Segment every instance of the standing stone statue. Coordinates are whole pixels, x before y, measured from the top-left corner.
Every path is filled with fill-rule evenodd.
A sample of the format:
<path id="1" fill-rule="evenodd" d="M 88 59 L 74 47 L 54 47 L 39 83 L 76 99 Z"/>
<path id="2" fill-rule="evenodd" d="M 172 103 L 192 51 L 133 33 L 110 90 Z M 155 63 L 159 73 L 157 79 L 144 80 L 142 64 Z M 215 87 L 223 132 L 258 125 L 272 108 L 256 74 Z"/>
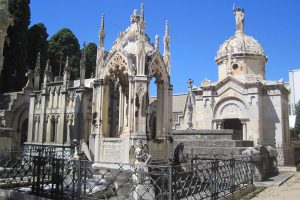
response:
<path id="1" fill-rule="evenodd" d="M 136 148 L 134 148 L 134 146 L 131 147 L 129 153 L 130 161 L 130 165 L 134 167 L 132 168 L 134 172 L 133 177 L 134 182 L 135 182 L 138 184 L 143 183 L 145 180 L 145 172 L 149 171 L 146 165 L 149 164 L 149 163 L 151 159 L 151 155 L 149 154 L 149 150 L 147 144 L 143 145 L 143 143 L 141 140 L 137 140 L 136 143 Z"/>
<path id="2" fill-rule="evenodd" d="M 153 185 L 152 185 L 149 177 L 147 177 L 148 168 L 147 163 L 148 165 L 151 159 L 151 155 L 149 154 L 149 150 L 147 145 L 143 144 L 141 140 L 137 140 L 136 143 L 136 147 L 135 149 L 133 145 L 130 149 L 129 156 L 130 154 L 130 163 L 133 167 L 132 168 L 133 173 L 132 177 L 135 188 L 133 192 L 133 199 L 138 200 L 142 199 L 145 200 L 154 200 L 155 198 L 155 194 Z"/>
<path id="3" fill-rule="evenodd" d="M 244 33 L 244 16 L 245 18 L 244 10 L 240 8 L 234 8 L 234 13 L 236 21 L 236 33 Z"/>

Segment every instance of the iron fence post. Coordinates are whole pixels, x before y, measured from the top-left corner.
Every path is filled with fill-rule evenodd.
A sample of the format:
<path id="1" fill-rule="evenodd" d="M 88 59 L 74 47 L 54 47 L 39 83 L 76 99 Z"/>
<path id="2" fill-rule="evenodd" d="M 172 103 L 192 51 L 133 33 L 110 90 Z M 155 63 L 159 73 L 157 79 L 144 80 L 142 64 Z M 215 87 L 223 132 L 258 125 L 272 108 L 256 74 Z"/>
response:
<path id="1" fill-rule="evenodd" d="M 213 162 L 212 160 L 212 172 L 211 189 L 211 193 L 212 197 L 211 195 L 212 200 L 216 200 L 218 197 L 218 179 L 217 175 L 218 167 L 218 162 L 219 162 L 218 160 L 214 160 Z"/>
<path id="2" fill-rule="evenodd" d="M 252 156 L 250 154 L 250 169 L 251 183 L 253 185 L 254 169 L 254 164 Z"/>
<path id="3" fill-rule="evenodd" d="M 78 182 L 77 191 L 78 195 L 78 199 L 82 198 L 81 197 L 81 160 L 77 160 L 76 162 L 78 162 L 78 166 L 77 164 L 78 168 L 78 178 L 77 176 Z"/>
<path id="4" fill-rule="evenodd" d="M 172 200 L 173 198 L 173 181 L 172 183 L 173 179 L 172 181 L 173 168 L 171 164 L 169 167 L 169 198 L 167 199 Z"/>
<path id="5" fill-rule="evenodd" d="M 230 172 L 231 176 L 231 180 L 230 191 L 232 193 L 234 193 L 235 189 L 235 158 L 231 158 L 233 159 L 230 159 L 230 168 L 231 174 Z"/>

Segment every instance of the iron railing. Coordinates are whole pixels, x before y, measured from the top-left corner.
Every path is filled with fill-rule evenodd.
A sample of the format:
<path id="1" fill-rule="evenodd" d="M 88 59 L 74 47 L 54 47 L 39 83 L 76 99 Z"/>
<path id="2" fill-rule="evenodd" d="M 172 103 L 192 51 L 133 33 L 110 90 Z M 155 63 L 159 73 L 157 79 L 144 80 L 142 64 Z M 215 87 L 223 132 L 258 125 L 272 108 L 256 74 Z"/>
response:
<path id="1" fill-rule="evenodd" d="M 216 199 L 224 197 L 253 183 L 253 170 L 251 158 L 247 157 L 240 157 L 218 158 L 214 156 L 194 156 L 190 158 L 188 162 L 176 166 L 172 164 L 162 165 L 150 165 L 130 166 L 129 164 L 115 163 L 99 163 L 82 160 L 74 160 L 67 158 L 70 152 L 54 151 L 49 155 L 45 149 L 39 149 L 30 153 L 25 150 L 22 152 L 12 152 L 0 155 L 0 188 L 7 188 L 26 187 L 31 190 L 32 194 L 54 199 L 156 199 L 160 200 L 169 199 Z"/>

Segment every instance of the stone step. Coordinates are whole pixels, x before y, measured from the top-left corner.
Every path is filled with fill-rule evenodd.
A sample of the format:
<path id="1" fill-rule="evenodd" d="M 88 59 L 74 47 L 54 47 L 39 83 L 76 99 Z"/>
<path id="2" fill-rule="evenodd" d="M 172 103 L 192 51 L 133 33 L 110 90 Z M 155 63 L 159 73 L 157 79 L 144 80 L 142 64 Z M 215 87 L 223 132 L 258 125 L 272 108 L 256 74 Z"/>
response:
<path id="1" fill-rule="evenodd" d="M 227 139 L 238 140 L 242 140 L 242 133 L 241 131 L 227 130 L 173 130 L 172 133 L 173 137 L 175 140 L 180 139 L 203 140 L 209 140 L 222 139 L 226 140 Z"/>
<path id="2" fill-rule="evenodd" d="M 193 153 L 194 155 L 201 154 L 212 155 L 216 154 L 223 155 L 232 155 L 230 154 L 237 155 L 241 155 L 243 151 L 247 149 L 249 147 L 200 147 L 192 148 L 188 147 L 187 149 L 185 146 L 184 151 L 184 153 L 187 154 L 191 154 L 191 150 L 193 149 Z"/>
<path id="3" fill-rule="evenodd" d="M 253 141 L 239 140 L 197 140 L 185 139 L 175 140 L 176 144 L 175 145 L 179 144 L 181 141 L 185 146 L 186 147 L 252 147 L 253 145 Z"/>

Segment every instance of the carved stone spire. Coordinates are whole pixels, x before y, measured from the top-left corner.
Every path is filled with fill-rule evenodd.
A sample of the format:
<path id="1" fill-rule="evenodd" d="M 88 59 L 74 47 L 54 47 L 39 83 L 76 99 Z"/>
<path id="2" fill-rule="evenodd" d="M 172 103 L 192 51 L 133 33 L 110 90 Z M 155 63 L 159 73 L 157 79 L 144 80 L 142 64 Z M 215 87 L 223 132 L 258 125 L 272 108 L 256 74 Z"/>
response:
<path id="1" fill-rule="evenodd" d="M 190 79 L 187 81 L 188 85 L 188 89 L 187 106 L 187 114 L 188 118 L 187 119 L 188 129 L 192 129 L 193 127 L 192 118 L 193 120 L 193 100 L 192 87 L 193 81 L 194 80 Z"/>
<path id="2" fill-rule="evenodd" d="M 102 64 L 104 60 L 105 51 L 104 46 L 105 33 L 104 20 L 104 15 L 103 13 L 101 20 L 101 25 L 99 33 L 99 44 L 97 50 L 97 55 L 96 66 L 95 77 L 98 78 L 100 77 L 101 69 Z"/>
<path id="3" fill-rule="evenodd" d="M 80 87 L 84 87 L 85 74 L 86 70 L 86 56 L 85 49 L 86 47 L 85 42 L 83 46 L 82 53 L 80 63 Z"/>
<path id="4" fill-rule="evenodd" d="M 36 63 L 35 69 L 34 72 L 34 89 L 37 90 L 39 89 L 40 85 L 40 80 L 41 68 L 40 53 L 39 51 L 38 53 Z"/>
<path id="5" fill-rule="evenodd" d="M 169 76 L 171 72 L 170 53 L 170 43 L 169 26 L 168 21 L 166 21 L 165 29 L 164 42 L 164 62 L 167 68 L 168 72 Z"/>
<path id="6" fill-rule="evenodd" d="M 236 34 L 240 34 L 244 33 L 244 20 L 245 16 L 244 9 L 238 8 L 234 8 L 234 13 L 236 21 Z"/>
<path id="7" fill-rule="evenodd" d="M 99 33 L 99 45 L 100 47 L 104 47 L 105 32 L 104 21 L 104 14 L 102 14 L 101 21 L 101 25 Z"/>
<path id="8" fill-rule="evenodd" d="M 48 58 L 44 73 L 43 89 L 45 92 L 46 88 L 46 87 L 48 79 L 50 79 L 51 69 L 50 62 Z"/>
<path id="9" fill-rule="evenodd" d="M 141 21 L 144 21 L 144 5 L 145 4 L 141 3 L 141 16 L 140 14 L 141 18 Z"/>
<path id="10" fill-rule="evenodd" d="M 155 48 L 158 52 L 159 50 L 159 35 L 156 35 L 155 38 Z"/>
<path id="11" fill-rule="evenodd" d="M 71 71 L 69 61 L 69 57 L 67 56 L 64 70 L 63 83 L 66 87 L 67 81 L 70 77 L 70 69 Z"/>

